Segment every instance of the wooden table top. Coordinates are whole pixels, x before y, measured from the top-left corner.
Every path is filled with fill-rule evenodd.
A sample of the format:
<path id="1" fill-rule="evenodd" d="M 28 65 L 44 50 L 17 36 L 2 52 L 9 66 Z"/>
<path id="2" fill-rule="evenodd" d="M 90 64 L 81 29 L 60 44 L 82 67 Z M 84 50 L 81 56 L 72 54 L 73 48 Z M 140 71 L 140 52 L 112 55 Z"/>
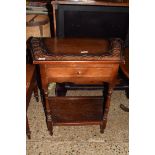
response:
<path id="1" fill-rule="evenodd" d="M 122 43 L 121 39 L 116 38 L 116 39 L 109 40 L 101 39 L 91 39 L 71 38 L 60 39 L 52 38 L 35 38 L 35 37 L 31 39 L 31 51 L 33 58 L 34 61 L 84 61 L 106 61 L 106 60 L 110 61 L 114 60 L 116 61 L 120 61 L 121 57 L 121 53 Z"/>

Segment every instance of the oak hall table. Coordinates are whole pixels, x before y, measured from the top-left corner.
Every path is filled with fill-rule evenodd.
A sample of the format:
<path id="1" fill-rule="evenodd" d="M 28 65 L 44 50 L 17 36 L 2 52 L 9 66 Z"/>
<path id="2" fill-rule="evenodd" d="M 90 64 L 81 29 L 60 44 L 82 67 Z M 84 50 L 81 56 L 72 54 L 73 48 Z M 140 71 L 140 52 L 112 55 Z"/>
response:
<path id="1" fill-rule="evenodd" d="M 51 135 L 53 134 L 53 126 L 58 125 L 90 125 L 96 124 L 100 125 L 100 132 L 103 133 L 106 126 L 108 113 L 110 104 L 110 100 L 113 88 L 114 88 L 118 70 L 120 64 L 122 60 L 121 52 L 122 46 L 122 41 L 118 38 L 109 40 L 99 39 L 88 39 L 68 38 L 64 39 L 50 38 L 31 38 L 31 52 L 33 59 L 33 63 L 40 65 L 40 72 L 41 80 L 42 84 L 43 94 L 45 98 L 45 111 L 48 129 Z M 77 84 L 100 84 L 107 83 L 108 85 L 106 93 L 102 96 L 76 96 L 50 97 L 48 94 L 48 84 L 52 82 L 59 82 L 57 83 L 69 82 Z"/>

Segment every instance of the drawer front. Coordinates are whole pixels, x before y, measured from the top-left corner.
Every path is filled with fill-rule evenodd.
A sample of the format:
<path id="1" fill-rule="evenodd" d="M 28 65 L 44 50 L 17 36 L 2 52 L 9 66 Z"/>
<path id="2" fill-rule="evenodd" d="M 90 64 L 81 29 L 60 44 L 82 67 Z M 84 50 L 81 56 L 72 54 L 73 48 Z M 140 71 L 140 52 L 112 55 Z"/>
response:
<path id="1" fill-rule="evenodd" d="M 46 73 L 48 77 L 49 80 L 50 78 L 50 81 L 57 82 L 78 82 L 83 81 L 87 82 L 99 81 L 110 80 L 112 77 L 113 68 L 112 67 L 94 68 L 76 68 L 60 67 L 62 68 L 57 67 L 55 68 L 47 68 Z"/>
<path id="2" fill-rule="evenodd" d="M 112 68 L 51 68 L 47 69 L 47 71 L 48 75 L 56 77 L 103 77 L 107 76 L 106 77 L 111 75 L 112 71 Z"/>

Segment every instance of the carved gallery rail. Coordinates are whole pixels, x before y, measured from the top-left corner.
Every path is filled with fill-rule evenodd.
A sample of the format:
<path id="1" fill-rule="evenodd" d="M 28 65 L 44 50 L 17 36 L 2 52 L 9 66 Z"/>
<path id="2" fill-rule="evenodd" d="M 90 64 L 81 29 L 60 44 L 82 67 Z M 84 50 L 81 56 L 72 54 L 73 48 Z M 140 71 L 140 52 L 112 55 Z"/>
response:
<path id="1" fill-rule="evenodd" d="M 102 134 L 106 126 L 108 112 L 109 110 L 111 94 L 114 87 L 119 66 L 119 65 L 122 60 L 121 52 L 122 46 L 122 41 L 119 39 L 103 40 L 105 39 L 82 39 L 72 38 L 68 39 L 40 38 L 31 38 L 31 52 L 33 59 L 33 63 L 40 65 L 40 71 L 43 93 L 45 100 L 45 109 L 46 113 L 47 125 L 49 131 L 52 136 L 53 132 L 53 125 L 79 125 L 96 124 L 100 125 L 100 130 Z M 103 91 L 104 92 L 103 96 L 78 96 L 56 97 L 50 97 L 48 94 L 48 84 L 52 82 L 57 82 L 61 83 L 65 82 L 69 82 L 77 84 L 108 84 L 108 89 Z"/>

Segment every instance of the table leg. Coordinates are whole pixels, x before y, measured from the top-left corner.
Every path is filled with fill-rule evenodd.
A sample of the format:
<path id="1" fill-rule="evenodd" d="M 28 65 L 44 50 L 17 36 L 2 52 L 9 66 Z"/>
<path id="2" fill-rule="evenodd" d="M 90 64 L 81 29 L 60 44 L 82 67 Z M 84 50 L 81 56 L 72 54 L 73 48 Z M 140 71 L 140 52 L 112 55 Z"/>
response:
<path id="1" fill-rule="evenodd" d="M 47 77 L 46 72 L 45 65 L 40 65 L 39 70 L 40 74 L 40 78 L 39 81 L 40 79 L 41 93 L 43 101 L 43 104 L 45 112 L 46 118 L 47 127 L 49 131 L 50 135 L 53 135 L 53 124 L 51 112 L 49 103 L 48 98 L 48 83 L 49 83 L 46 77 Z"/>
<path id="2" fill-rule="evenodd" d="M 31 140 L 31 132 L 30 132 L 28 120 L 27 115 L 26 116 L 26 134 L 29 140 L 30 138 Z"/>
<path id="3" fill-rule="evenodd" d="M 45 100 L 44 91 L 42 85 L 41 77 L 40 72 L 40 66 L 38 65 L 36 65 L 36 73 L 37 77 L 36 75 L 37 87 L 38 87 L 40 91 L 40 95 L 41 101 L 45 112 Z"/>
<path id="4" fill-rule="evenodd" d="M 34 92 L 34 98 L 35 96 L 37 103 L 39 100 L 38 89 L 37 84 L 35 81 Z"/>
<path id="5" fill-rule="evenodd" d="M 53 124 L 52 117 L 49 104 L 48 99 L 48 94 L 46 90 L 45 94 L 45 98 L 46 110 L 46 115 L 47 123 L 47 127 L 51 136 L 53 135 Z"/>
<path id="6" fill-rule="evenodd" d="M 107 86 L 105 83 L 104 88 L 103 94 L 104 92 L 103 96 L 104 94 L 104 99 L 103 114 L 103 121 L 100 126 L 100 133 L 104 133 L 104 129 L 106 128 L 107 120 L 107 118 L 109 110 L 111 97 L 114 86 L 114 83 L 109 83 Z"/>
<path id="7" fill-rule="evenodd" d="M 101 123 L 100 128 L 100 132 L 101 134 L 104 133 L 104 127 L 103 123 Z"/>

